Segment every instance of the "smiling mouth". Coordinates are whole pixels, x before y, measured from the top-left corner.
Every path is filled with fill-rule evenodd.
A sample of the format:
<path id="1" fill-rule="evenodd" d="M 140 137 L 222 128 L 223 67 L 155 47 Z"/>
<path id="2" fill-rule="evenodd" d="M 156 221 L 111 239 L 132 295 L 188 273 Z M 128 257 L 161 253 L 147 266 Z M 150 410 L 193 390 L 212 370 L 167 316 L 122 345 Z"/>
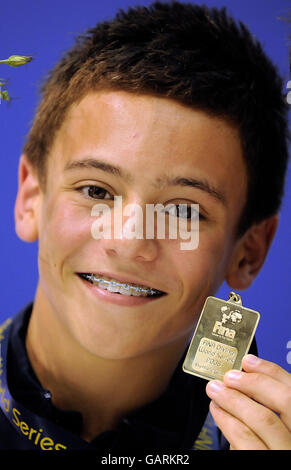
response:
<path id="1" fill-rule="evenodd" d="M 78 273 L 79 276 L 85 280 L 97 286 L 102 289 L 107 290 L 110 292 L 128 296 L 151 297 L 160 297 L 167 294 L 165 292 L 152 288 L 132 283 L 123 283 L 105 276 L 100 275 L 91 273 Z"/>

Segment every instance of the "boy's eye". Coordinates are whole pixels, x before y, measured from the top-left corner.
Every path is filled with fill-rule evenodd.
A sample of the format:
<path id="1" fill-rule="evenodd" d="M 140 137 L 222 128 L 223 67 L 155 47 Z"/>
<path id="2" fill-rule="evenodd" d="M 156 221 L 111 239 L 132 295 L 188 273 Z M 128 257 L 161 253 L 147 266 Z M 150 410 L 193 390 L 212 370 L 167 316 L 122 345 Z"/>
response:
<path id="1" fill-rule="evenodd" d="M 192 205 L 182 204 L 170 204 L 165 207 L 161 212 L 169 213 L 169 215 L 175 216 L 181 218 L 185 218 L 189 220 L 195 219 L 198 215 L 200 219 L 204 220 L 207 218 L 201 214 L 199 210 L 192 208 Z M 105 189 L 99 186 L 93 185 L 86 185 L 88 186 L 83 186 L 76 188 L 76 190 L 83 193 L 86 198 L 93 199 L 105 199 L 114 200 L 114 196 L 113 196 Z"/>
<path id="2" fill-rule="evenodd" d="M 110 199 L 112 200 L 113 198 L 107 190 L 101 187 L 93 185 L 89 185 L 87 186 L 83 186 L 75 189 L 78 191 L 81 191 L 85 196 L 86 197 L 94 199 Z M 106 192 L 109 197 L 105 196 Z"/>
<path id="3" fill-rule="evenodd" d="M 205 219 L 205 217 L 196 209 L 193 207 L 192 209 L 192 205 L 180 204 L 171 204 L 171 207 L 169 208 L 164 209 L 163 212 L 168 212 L 170 215 L 175 216 L 181 218 L 185 218 L 189 220 L 194 219 L 195 219 L 198 215 L 200 219 Z"/>

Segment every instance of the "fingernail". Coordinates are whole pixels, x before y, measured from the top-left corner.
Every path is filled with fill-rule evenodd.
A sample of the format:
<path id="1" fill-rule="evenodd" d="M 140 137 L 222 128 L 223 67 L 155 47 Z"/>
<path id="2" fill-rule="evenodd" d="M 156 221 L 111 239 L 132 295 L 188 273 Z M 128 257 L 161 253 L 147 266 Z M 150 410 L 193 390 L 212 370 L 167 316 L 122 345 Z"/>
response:
<path id="1" fill-rule="evenodd" d="M 229 371 L 224 375 L 228 376 L 226 377 L 232 380 L 237 380 L 241 378 L 243 373 L 238 370 L 231 370 Z"/>
<path id="2" fill-rule="evenodd" d="M 249 354 L 245 356 L 244 359 L 246 361 L 251 365 L 256 365 L 258 364 L 260 360 L 257 356 L 250 354 Z"/>
<path id="3" fill-rule="evenodd" d="M 217 393 L 224 389 L 225 388 L 222 382 L 216 381 L 211 381 L 208 383 L 208 387 L 212 393 Z"/>

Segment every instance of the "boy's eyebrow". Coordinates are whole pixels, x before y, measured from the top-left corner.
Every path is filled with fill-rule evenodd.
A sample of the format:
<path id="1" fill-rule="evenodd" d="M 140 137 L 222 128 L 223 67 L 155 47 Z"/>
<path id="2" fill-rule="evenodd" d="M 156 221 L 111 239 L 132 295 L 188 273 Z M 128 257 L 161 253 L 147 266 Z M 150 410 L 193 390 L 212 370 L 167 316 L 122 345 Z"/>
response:
<path id="1" fill-rule="evenodd" d="M 196 188 L 206 192 L 226 206 L 227 204 L 225 195 L 220 191 L 214 188 L 210 183 L 205 180 L 188 177 L 179 176 L 171 177 L 167 175 L 163 175 L 157 178 L 156 182 L 154 183 L 155 187 L 159 187 L 161 184 L 167 186 L 188 186 Z"/>
<path id="2" fill-rule="evenodd" d="M 171 177 L 165 174 L 160 176 L 159 176 L 153 184 L 154 187 L 159 188 L 161 185 L 166 186 L 188 186 L 196 188 L 206 192 L 226 206 L 227 205 L 225 196 L 222 192 L 215 188 L 208 182 L 205 180 L 189 177 L 177 176 Z M 103 160 L 94 158 L 87 158 L 80 160 L 73 160 L 65 165 L 64 171 L 68 171 L 76 169 L 91 169 L 93 168 L 101 170 L 119 177 L 125 180 L 128 184 L 132 184 L 134 180 L 131 174 L 127 172 L 119 166 L 116 166 Z"/>
<path id="3" fill-rule="evenodd" d="M 115 166 L 109 163 L 99 159 L 94 158 L 86 158 L 81 160 L 75 160 L 68 162 L 65 166 L 64 171 L 67 171 L 75 169 L 91 169 L 93 168 L 102 170 L 106 172 L 120 177 L 128 183 L 132 185 L 133 181 L 132 175 L 127 172 L 119 166 Z"/>

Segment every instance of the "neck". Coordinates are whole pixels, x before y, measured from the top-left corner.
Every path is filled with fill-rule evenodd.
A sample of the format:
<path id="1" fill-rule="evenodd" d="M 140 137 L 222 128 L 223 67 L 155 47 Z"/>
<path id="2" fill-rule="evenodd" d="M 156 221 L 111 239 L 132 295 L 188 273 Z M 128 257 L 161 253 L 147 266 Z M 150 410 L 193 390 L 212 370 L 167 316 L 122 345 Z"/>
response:
<path id="1" fill-rule="evenodd" d="M 79 411 L 83 417 L 82 438 L 89 441 L 105 430 L 114 429 L 123 417 L 159 397 L 165 390 L 181 356 L 185 348 L 187 339 L 182 338 L 178 344 L 174 342 L 165 346 L 138 356 L 124 359 L 110 359 L 102 358 L 92 354 L 75 341 L 56 314 L 52 310 L 51 306 L 40 301 L 40 294 L 36 296 L 26 338 L 26 348 L 32 366 L 42 386 L 51 391 L 53 404 L 60 409 Z"/>

